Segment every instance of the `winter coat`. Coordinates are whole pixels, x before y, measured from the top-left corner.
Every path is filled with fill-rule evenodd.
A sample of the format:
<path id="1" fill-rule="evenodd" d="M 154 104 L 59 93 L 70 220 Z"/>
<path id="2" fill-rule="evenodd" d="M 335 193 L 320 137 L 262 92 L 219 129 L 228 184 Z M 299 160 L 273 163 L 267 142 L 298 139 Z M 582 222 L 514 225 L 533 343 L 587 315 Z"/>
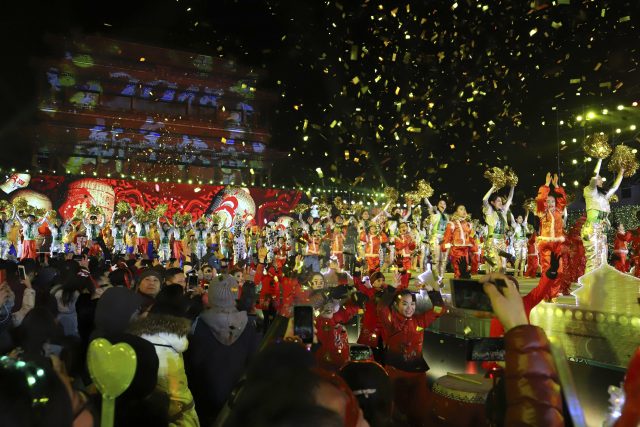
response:
<path id="1" fill-rule="evenodd" d="M 188 346 L 187 336 L 190 329 L 190 323 L 187 319 L 158 314 L 151 314 L 146 317 L 136 320 L 131 326 L 129 332 L 145 339 L 154 345 L 159 362 L 157 389 L 168 394 L 170 399 L 169 412 L 170 426 L 183 427 L 191 427 L 200 425 L 195 409 L 193 397 L 189 388 L 182 355 L 186 350 Z"/>
<path id="2" fill-rule="evenodd" d="M 231 394 L 234 388 L 242 376 L 252 357 L 257 351 L 259 341 L 254 321 L 250 319 L 245 311 L 239 311 L 234 308 L 213 308 L 203 312 L 196 321 L 193 334 L 190 339 L 189 351 L 185 355 L 189 383 L 195 399 L 196 409 L 203 425 L 209 425 L 213 422 Z"/>
<path id="3" fill-rule="evenodd" d="M 564 426 L 562 400 L 559 377 L 551 354 L 550 343 L 541 328 L 529 325 L 522 325 L 509 330 L 505 335 L 506 364 L 505 373 L 506 401 L 507 405 L 504 426 Z"/>

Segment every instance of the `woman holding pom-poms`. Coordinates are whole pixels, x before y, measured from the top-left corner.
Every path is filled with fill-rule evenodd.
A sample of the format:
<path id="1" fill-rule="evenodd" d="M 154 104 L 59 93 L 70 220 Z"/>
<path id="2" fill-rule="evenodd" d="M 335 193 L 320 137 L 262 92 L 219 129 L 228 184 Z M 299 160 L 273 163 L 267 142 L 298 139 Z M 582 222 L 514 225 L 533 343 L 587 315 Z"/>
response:
<path id="1" fill-rule="evenodd" d="M 595 134 L 585 139 L 584 149 L 587 154 L 598 158 L 593 177 L 583 191 L 586 207 L 586 214 L 587 218 L 581 232 L 581 237 L 585 248 L 586 262 L 585 274 L 599 267 L 607 262 L 608 251 L 606 230 L 609 224 L 608 217 L 610 210 L 609 201 L 618 189 L 625 174 L 625 166 L 630 167 L 622 160 L 629 160 L 624 157 L 626 153 L 622 145 L 615 148 L 616 152 L 610 161 L 609 168 L 618 171 L 615 181 L 607 193 L 602 190 L 603 180 L 599 173 L 602 164 L 602 160 L 610 155 L 611 149 L 607 143 L 607 135 Z"/>
<path id="2" fill-rule="evenodd" d="M 487 272 L 506 270 L 506 260 L 502 256 L 506 254 L 507 213 L 512 203 L 514 191 L 517 180 L 513 174 L 508 178 L 504 171 L 495 167 L 485 173 L 485 176 L 492 182 L 492 186 L 483 199 L 483 212 L 488 230 L 485 242 L 485 259 L 487 262 Z M 508 182 L 510 185 L 510 190 L 509 195 L 506 201 L 495 192 L 506 185 Z"/>

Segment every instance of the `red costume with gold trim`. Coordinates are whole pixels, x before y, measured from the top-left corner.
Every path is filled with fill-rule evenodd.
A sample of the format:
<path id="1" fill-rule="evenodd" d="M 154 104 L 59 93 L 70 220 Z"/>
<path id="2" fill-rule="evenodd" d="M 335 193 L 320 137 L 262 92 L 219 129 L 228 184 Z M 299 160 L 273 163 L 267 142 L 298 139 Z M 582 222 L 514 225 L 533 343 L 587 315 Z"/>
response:
<path id="1" fill-rule="evenodd" d="M 346 236 L 346 231 L 340 227 L 336 227 L 328 236 L 330 240 L 331 244 L 331 255 L 336 257 L 338 261 L 338 265 L 342 268 L 344 264 L 344 257 L 343 253 L 344 249 L 344 243 Z"/>
<path id="2" fill-rule="evenodd" d="M 527 245 L 527 267 L 524 276 L 528 278 L 536 278 L 537 272 L 539 265 L 539 257 L 536 239 L 537 239 L 537 234 L 533 233 L 528 240 Z"/>
<path id="3" fill-rule="evenodd" d="M 360 236 L 360 241 L 364 243 L 364 257 L 366 260 L 369 273 L 379 270 L 380 266 L 380 250 L 382 243 L 386 243 L 388 239 L 385 233 L 381 233 L 373 235 L 368 233 L 362 232 Z"/>
<path id="4" fill-rule="evenodd" d="M 317 340 L 320 345 L 315 353 L 315 357 L 318 363 L 321 367 L 336 371 L 343 367 L 350 359 L 350 354 L 348 338 L 346 329 L 343 325 L 351 320 L 358 312 L 358 306 L 350 302 L 338 310 L 331 318 L 327 318 L 321 315 L 316 318 L 315 323 L 317 334 Z"/>
<path id="5" fill-rule="evenodd" d="M 563 228 L 563 222 L 562 213 L 566 205 L 566 195 L 563 187 L 554 187 L 555 197 L 555 207 L 552 211 L 547 205 L 547 201 L 550 191 L 550 186 L 544 185 L 539 188 L 536 200 L 536 214 L 540 220 L 540 234 L 536 239 L 540 256 L 541 274 L 544 275 L 550 265 L 551 252 L 560 255 L 561 251 L 561 246 L 565 239 Z M 563 266 L 561 264 L 559 274 L 562 270 Z"/>
<path id="6" fill-rule="evenodd" d="M 463 257 L 466 261 L 466 265 L 470 267 L 471 261 L 471 250 L 473 246 L 472 236 L 472 224 L 468 222 L 465 218 L 459 218 L 454 214 L 446 227 L 443 239 L 442 246 L 443 251 L 448 250 L 451 256 L 451 260 L 454 270 L 454 277 L 459 278 L 461 274 L 459 263 Z"/>
<path id="7" fill-rule="evenodd" d="M 400 259 L 401 263 L 402 269 L 408 272 L 411 268 L 411 262 L 413 254 L 416 248 L 416 244 L 410 233 L 407 231 L 406 233 L 397 236 L 394 241 L 395 245 L 396 257 Z"/>

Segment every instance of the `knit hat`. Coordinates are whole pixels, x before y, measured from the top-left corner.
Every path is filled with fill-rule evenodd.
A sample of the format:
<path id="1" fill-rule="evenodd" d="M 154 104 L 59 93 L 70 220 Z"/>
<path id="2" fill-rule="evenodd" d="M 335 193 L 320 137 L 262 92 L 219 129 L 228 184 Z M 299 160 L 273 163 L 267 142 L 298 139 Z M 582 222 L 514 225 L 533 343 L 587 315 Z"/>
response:
<path id="1" fill-rule="evenodd" d="M 227 274 L 225 275 L 220 275 L 210 283 L 208 292 L 209 302 L 212 308 L 224 309 L 227 308 L 235 308 L 238 291 L 238 283 L 233 276 Z"/>
<path id="2" fill-rule="evenodd" d="M 384 279 L 384 275 L 380 271 L 376 271 L 370 275 L 370 281 L 372 284 L 377 280 L 381 278 Z"/>
<path id="3" fill-rule="evenodd" d="M 162 284 L 163 280 L 163 276 L 161 272 L 155 269 L 151 268 L 146 268 L 148 269 L 141 270 L 137 278 L 136 285 L 139 286 L 139 285 L 143 279 L 149 276 L 153 276 L 157 277 Z"/>

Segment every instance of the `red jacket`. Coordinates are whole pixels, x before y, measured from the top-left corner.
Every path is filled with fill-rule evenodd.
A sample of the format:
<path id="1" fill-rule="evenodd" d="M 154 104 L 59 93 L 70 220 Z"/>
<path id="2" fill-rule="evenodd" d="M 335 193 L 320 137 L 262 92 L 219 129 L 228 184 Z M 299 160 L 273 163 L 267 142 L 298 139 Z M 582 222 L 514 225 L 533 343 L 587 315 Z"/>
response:
<path id="1" fill-rule="evenodd" d="M 307 244 L 305 250 L 305 255 L 318 255 L 320 251 L 321 238 L 308 235 L 309 234 L 304 234 L 303 238 L 307 241 Z"/>
<path id="2" fill-rule="evenodd" d="M 315 355 L 316 359 L 320 366 L 333 370 L 338 370 L 344 366 L 350 359 L 349 345 L 347 331 L 343 325 L 353 318 L 358 312 L 358 307 L 354 304 L 348 303 L 329 318 L 318 316 L 315 321 L 318 342 L 320 345 L 316 351 Z"/>
<path id="3" fill-rule="evenodd" d="M 364 310 L 364 314 L 361 320 L 361 331 L 357 343 L 365 345 L 373 348 L 377 347 L 379 338 L 383 338 L 384 331 L 378 316 L 376 294 L 381 290 L 385 289 L 388 285 L 384 284 L 380 290 L 370 287 L 365 286 L 361 280 L 354 278 L 354 283 L 357 290 L 367 296 L 368 300 L 365 304 Z M 408 287 L 408 281 L 407 284 L 401 283 L 396 290 L 397 292 Z"/>
<path id="4" fill-rule="evenodd" d="M 386 364 L 403 371 L 412 372 L 426 372 L 429 368 L 422 355 L 423 342 L 424 338 L 424 330 L 439 317 L 447 311 L 443 308 L 441 313 L 437 313 L 432 309 L 420 314 L 415 314 L 410 318 L 406 318 L 394 309 L 393 310 L 383 304 L 379 304 L 377 308 L 378 316 L 380 320 L 384 331 L 383 335 L 385 342 L 386 351 L 385 360 Z"/>
<path id="5" fill-rule="evenodd" d="M 413 251 L 415 250 L 416 246 L 415 242 L 412 237 L 409 233 L 405 233 L 405 234 L 397 236 L 395 239 L 395 244 L 396 254 L 404 258 L 408 258 L 412 256 Z"/>
<path id="6" fill-rule="evenodd" d="M 472 225 L 465 220 L 451 220 L 446 227 L 441 247 L 443 251 L 453 246 L 464 247 L 472 247 L 474 243 L 471 236 L 472 230 Z"/>
<path id="7" fill-rule="evenodd" d="M 383 243 L 387 243 L 388 239 L 385 233 L 381 233 L 373 236 L 364 232 L 362 232 L 360 236 L 360 241 L 365 243 L 365 257 L 378 257 L 380 248 Z"/>

